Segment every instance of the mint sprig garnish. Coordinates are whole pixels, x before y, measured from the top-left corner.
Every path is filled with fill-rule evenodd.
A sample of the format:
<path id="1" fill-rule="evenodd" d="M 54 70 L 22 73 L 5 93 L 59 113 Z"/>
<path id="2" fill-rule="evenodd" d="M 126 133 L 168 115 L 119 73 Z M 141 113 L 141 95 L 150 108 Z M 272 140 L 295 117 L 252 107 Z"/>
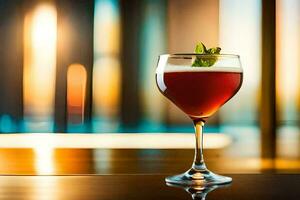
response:
<path id="1" fill-rule="evenodd" d="M 208 67 L 213 66 L 218 59 L 218 57 L 212 55 L 219 54 L 220 54 L 221 48 L 219 47 L 215 47 L 207 49 L 205 45 L 201 42 L 197 44 L 195 48 L 195 53 L 200 55 L 203 54 L 208 55 L 207 57 L 203 56 L 196 56 L 196 59 L 193 61 L 192 66 L 193 67 Z"/>

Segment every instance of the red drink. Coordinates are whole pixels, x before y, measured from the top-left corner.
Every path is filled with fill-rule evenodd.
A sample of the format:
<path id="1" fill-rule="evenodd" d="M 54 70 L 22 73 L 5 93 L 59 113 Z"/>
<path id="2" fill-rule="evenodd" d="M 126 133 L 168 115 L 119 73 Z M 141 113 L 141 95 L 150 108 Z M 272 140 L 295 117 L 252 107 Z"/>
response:
<path id="1" fill-rule="evenodd" d="M 157 84 L 161 92 L 176 105 L 193 119 L 205 119 L 213 114 L 225 103 L 232 97 L 235 95 L 241 86 L 242 80 L 242 72 L 236 71 L 230 71 L 230 69 L 224 70 L 216 70 L 205 68 L 204 70 L 198 69 L 186 71 L 175 71 L 165 72 L 162 74 L 156 74 Z"/>

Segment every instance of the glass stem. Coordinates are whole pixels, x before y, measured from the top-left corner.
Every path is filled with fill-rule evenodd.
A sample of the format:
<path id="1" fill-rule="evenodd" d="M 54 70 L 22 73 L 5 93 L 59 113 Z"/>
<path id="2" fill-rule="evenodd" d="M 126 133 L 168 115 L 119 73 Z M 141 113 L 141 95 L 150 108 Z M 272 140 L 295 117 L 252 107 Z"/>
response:
<path id="1" fill-rule="evenodd" d="M 194 160 L 192 168 L 195 170 L 199 171 L 206 170 L 206 167 L 204 162 L 203 153 L 203 133 L 204 121 L 200 120 L 194 120 L 195 135 L 196 143 L 195 151 Z"/>

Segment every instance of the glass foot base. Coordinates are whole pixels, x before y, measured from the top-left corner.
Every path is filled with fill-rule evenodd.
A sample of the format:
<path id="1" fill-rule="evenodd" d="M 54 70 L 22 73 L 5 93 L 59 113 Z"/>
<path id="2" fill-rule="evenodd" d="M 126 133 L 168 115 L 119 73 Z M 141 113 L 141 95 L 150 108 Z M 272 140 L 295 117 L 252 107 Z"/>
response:
<path id="1" fill-rule="evenodd" d="M 170 184 L 186 185 L 190 186 L 194 185 L 205 186 L 215 185 L 226 184 L 232 182 L 232 178 L 219 175 L 215 174 L 207 169 L 199 171 L 201 170 L 199 170 L 191 169 L 186 172 L 182 174 L 172 176 L 165 178 L 165 181 Z"/>

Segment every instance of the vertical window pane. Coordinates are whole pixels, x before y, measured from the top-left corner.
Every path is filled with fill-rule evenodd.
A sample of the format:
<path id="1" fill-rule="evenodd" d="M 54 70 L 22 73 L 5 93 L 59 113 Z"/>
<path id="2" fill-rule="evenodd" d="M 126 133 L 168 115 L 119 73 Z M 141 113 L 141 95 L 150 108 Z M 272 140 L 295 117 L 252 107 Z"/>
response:
<path id="1" fill-rule="evenodd" d="M 279 113 L 278 117 L 281 122 L 294 123 L 299 119 L 298 112 L 299 95 L 300 67 L 299 69 L 300 61 L 299 57 L 300 53 L 300 2 L 297 0 L 278 0 L 277 3 L 277 60 L 277 95 L 278 99 Z"/>
<path id="2" fill-rule="evenodd" d="M 227 124 L 242 124 L 246 125 L 253 124 L 257 124 L 258 118 L 259 88 L 261 75 L 261 0 L 247 0 L 243 1 L 237 0 L 220 0 L 220 17 L 219 15 L 220 22 L 220 45 L 222 48 L 222 52 L 237 54 L 241 55 L 241 60 L 244 72 L 243 77 L 244 81 L 242 87 L 235 97 L 224 105 L 220 113 L 220 123 Z"/>
<path id="3" fill-rule="evenodd" d="M 95 3 L 94 26 L 94 55 L 93 78 L 93 132 L 112 132 L 117 131 L 119 123 L 119 113 L 121 74 L 119 55 L 120 43 L 120 6 L 118 0 L 96 0 Z"/>
<path id="4" fill-rule="evenodd" d="M 166 103 L 156 87 L 155 78 L 155 72 L 158 56 L 161 54 L 166 53 L 166 1 L 156 0 L 146 0 L 144 2 L 142 11 L 143 15 L 140 30 L 141 30 L 140 41 L 139 40 L 140 48 L 140 69 L 139 82 L 141 83 L 140 88 L 140 97 L 142 101 L 142 109 L 143 115 L 141 127 L 143 131 L 159 131 L 163 126 L 166 115 L 165 109 Z"/>

